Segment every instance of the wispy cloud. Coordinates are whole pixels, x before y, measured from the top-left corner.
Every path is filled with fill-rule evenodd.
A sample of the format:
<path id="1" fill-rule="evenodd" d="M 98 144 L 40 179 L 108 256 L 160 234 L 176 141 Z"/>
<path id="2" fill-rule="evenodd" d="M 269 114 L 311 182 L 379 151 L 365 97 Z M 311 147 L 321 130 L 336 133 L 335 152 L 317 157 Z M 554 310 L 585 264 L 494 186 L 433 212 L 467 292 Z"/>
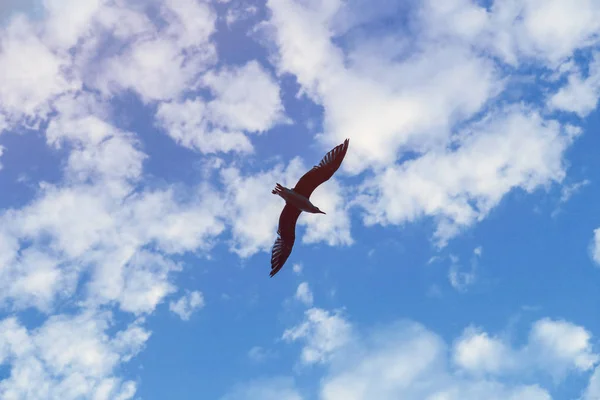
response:
<path id="1" fill-rule="evenodd" d="M 307 282 L 304 282 L 300 283 L 296 291 L 295 298 L 301 302 L 308 306 L 312 306 L 313 300 L 313 295 Z"/>
<path id="2" fill-rule="evenodd" d="M 333 313 L 319 308 L 311 308 L 305 312 L 305 320 L 298 325 L 285 330 L 281 338 L 287 341 L 303 341 L 305 344 L 302 350 L 302 362 L 306 364 L 321 363 L 328 361 L 330 356 L 338 349 L 347 344 L 351 337 L 352 333 L 350 325 L 338 311 Z"/>
<path id="3" fill-rule="evenodd" d="M 197 291 L 187 293 L 174 302 L 172 300 L 169 304 L 169 309 L 176 314 L 183 320 L 185 321 L 189 320 L 193 312 L 198 309 L 203 308 L 205 304 L 203 296 L 201 292 Z"/>

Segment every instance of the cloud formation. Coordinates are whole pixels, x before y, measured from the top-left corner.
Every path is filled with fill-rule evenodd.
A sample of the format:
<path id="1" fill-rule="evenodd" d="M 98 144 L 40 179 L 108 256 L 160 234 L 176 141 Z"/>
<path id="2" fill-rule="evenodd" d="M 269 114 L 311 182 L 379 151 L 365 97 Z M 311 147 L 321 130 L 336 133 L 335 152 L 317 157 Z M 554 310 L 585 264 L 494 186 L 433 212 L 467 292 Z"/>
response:
<path id="1" fill-rule="evenodd" d="M 183 320 L 185 321 L 189 320 L 193 312 L 198 309 L 204 307 L 204 298 L 201 292 L 197 291 L 187 293 L 176 301 L 171 301 L 169 304 L 169 309 L 176 314 Z"/>
<path id="2" fill-rule="evenodd" d="M 353 147 L 339 174 L 312 197 L 330 218 L 305 215 L 298 221 L 303 244 L 353 245 L 351 212 L 360 211 L 364 225 L 402 225 L 425 217 L 435 220 L 434 240 L 440 247 L 484 218 L 514 189 L 530 193 L 563 182 L 567 173 L 566 152 L 582 133 L 576 122 L 561 122 L 565 112 L 584 118 L 596 108 L 600 96 L 598 44 L 600 28 L 600 6 L 589 0 L 510 0 L 486 7 L 471 1 L 423 2 L 398 14 L 408 16 L 394 33 L 367 29 L 388 13 L 386 2 L 267 0 L 267 19 L 251 32 L 267 48 L 270 58 L 228 64 L 221 59 L 216 39 L 218 16 L 213 2 L 189 0 L 168 0 L 145 3 L 117 0 L 48 0 L 41 3 L 42 17 L 35 19 L 19 13 L 4 21 L 0 29 L 0 134 L 5 135 L 36 130 L 61 162 L 57 180 L 37 183 L 30 199 L 0 211 L 0 305 L 14 314 L 35 308 L 43 319 L 37 327 L 29 327 L 15 315 L 0 321 L 0 363 L 9 369 L 9 377 L 0 383 L 1 397 L 129 399 L 135 395 L 137 383 L 122 377 L 119 367 L 140 352 L 150 335 L 142 320 L 178 290 L 173 275 L 187 267 L 182 256 L 207 254 L 225 236 L 228 249 L 243 259 L 271 249 L 282 202 L 269 192 L 276 181 L 291 187 L 308 168 L 309 160 L 293 159 L 251 169 L 244 162 L 255 153 L 254 140 L 277 126 L 293 123 L 284 107 L 282 81 L 290 77 L 301 88 L 296 100 L 309 100 L 323 108 L 323 123 L 316 138 L 324 152 L 350 135 Z M 455 342 L 449 358 L 446 342 L 419 324 L 405 323 L 365 338 L 339 313 L 313 307 L 314 297 L 306 281 L 296 288 L 296 297 L 308 307 L 303 321 L 283 333 L 284 341 L 302 343 L 301 363 L 327 366 L 320 398 L 452 398 L 549 399 L 547 390 L 530 383 L 504 384 L 498 377 L 517 373 L 522 366 L 558 377 L 596 369 L 583 396 L 587 400 L 598 397 L 598 356 L 591 348 L 591 332 L 564 320 L 542 319 L 533 324 L 527 343 L 517 349 L 504 339 L 472 327 Z M 203 178 L 185 187 L 154 179 L 148 172 L 147 134 L 161 134 L 210 164 L 208 155 L 219 157 Z M 236 392 L 231 398 L 303 398 L 290 380 L 256 382 Z M 169 309 L 185 320 L 205 304 L 201 292 L 194 290 L 169 303 Z M 156 132 L 139 132 L 126 122 L 132 97 L 138 100 Z M 260 12 L 232 1 L 224 16 L 230 27 Z M 529 85 L 540 88 L 542 100 L 516 100 L 513 90 Z M 592 257 L 600 264 L 600 230 L 594 232 Z M 114 329 L 112 309 L 123 314 L 125 328 Z M 533 86 L 525 71 L 547 69 Z M 74 307 L 72 315 L 57 308 L 65 301 Z M 583 51 L 585 60 L 575 63 L 572 58 Z M 12 148 L 0 146 L 0 156 Z"/>
<path id="3" fill-rule="evenodd" d="M 507 340 L 471 326 L 465 329 L 462 335 L 449 346 L 440 336 L 418 323 L 404 320 L 381 326 L 373 330 L 359 332 L 354 325 L 323 309 L 308 310 L 306 319 L 301 325 L 285 331 L 284 338 L 302 339 L 307 342 L 299 357 L 303 363 L 319 362 L 328 367 L 321 379 L 318 398 L 322 400 L 335 400 L 348 399 L 359 400 L 375 398 L 384 400 L 389 399 L 505 399 L 548 400 L 552 398 L 549 391 L 535 383 L 542 374 L 548 374 L 561 383 L 569 373 L 580 374 L 594 369 L 600 357 L 592 348 L 593 339 L 589 331 L 568 321 L 545 318 L 533 322 L 527 344 L 520 348 L 515 347 Z M 583 394 L 585 400 L 593 398 L 596 390 L 597 372 L 592 375 L 588 388 Z M 346 338 L 332 345 L 331 338 Z"/>

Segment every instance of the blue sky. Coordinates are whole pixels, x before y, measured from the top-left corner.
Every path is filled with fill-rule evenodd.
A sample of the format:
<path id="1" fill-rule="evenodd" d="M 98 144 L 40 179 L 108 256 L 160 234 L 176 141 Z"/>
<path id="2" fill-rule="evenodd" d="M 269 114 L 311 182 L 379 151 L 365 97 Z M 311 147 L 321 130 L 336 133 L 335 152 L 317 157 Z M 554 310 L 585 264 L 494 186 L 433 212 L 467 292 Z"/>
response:
<path id="1" fill-rule="evenodd" d="M 289 400 L 444 399 L 600 400 L 600 269 L 599 157 L 600 3 L 586 0 L 434 1 L 246 0 L 36 0 L 2 2 L 0 16 L 0 399 L 156 399 Z M 317 189 L 310 199 L 328 214 L 300 216 L 295 247 L 285 267 L 270 280 L 270 252 L 283 202 L 270 193 L 276 181 L 291 188 L 300 176 L 347 136 L 351 140 L 346 159 L 335 177 Z"/>

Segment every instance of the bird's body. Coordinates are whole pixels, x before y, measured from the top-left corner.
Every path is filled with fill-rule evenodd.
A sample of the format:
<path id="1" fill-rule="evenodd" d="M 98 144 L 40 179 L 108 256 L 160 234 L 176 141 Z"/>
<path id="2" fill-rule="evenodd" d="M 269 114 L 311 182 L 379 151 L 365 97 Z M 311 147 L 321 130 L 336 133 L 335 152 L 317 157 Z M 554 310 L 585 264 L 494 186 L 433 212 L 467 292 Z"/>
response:
<path id="1" fill-rule="evenodd" d="M 325 214 L 309 200 L 312 193 L 319 185 L 331 178 L 342 162 L 348 149 L 349 139 L 346 139 L 343 144 L 337 146 L 325 155 L 319 164 L 303 175 L 293 189 L 286 188 L 278 183 L 271 193 L 278 195 L 284 199 L 286 203 L 279 219 L 278 237 L 272 249 L 271 266 L 271 270 L 270 277 L 274 276 L 283 266 L 285 262 L 291 253 L 295 238 L 295 228 L 297 219 L 302 211 L 313 213 L 318 213 Z"/>
<path id="2" fill-rule="evenodd" d="M 302 211 L 312 213 L 325 213 L 319 210 L 318 207 L 314 206 L 307 197 L 295 192 L 293 189 L 288 189 L 277 183 L 275 189 L 271 192 L 278 195 L 284 199 L 286 203 Z"/>

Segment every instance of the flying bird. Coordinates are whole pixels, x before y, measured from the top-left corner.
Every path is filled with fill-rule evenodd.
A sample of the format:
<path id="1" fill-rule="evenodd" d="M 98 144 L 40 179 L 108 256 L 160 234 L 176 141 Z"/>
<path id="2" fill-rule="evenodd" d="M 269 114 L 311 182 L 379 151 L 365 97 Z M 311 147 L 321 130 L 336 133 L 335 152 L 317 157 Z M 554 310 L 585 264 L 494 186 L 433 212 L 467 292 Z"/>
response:
<path id="1" fill-rule="evenodd" d="M 286 202 L 279 219 L 278 236 L 272 249 L 270 278 L 272 277 L 281 269 L 291 253 L 293 245 L 295 241 L 295 230 L 297 219 L 302 211 L 313 213 L 326 214 L 308 200 L 311 194 L 319 185 L 330 179 L 340 166 L 346 154 L 350 139 L 346 139 L 343 143 L 335 147 L 325 155 L 319 164 L 315 166 L 301 177 L 293 189 L 289 189 L 277 183 L 275 188 L 271 192 L 283 198 Z"/>

